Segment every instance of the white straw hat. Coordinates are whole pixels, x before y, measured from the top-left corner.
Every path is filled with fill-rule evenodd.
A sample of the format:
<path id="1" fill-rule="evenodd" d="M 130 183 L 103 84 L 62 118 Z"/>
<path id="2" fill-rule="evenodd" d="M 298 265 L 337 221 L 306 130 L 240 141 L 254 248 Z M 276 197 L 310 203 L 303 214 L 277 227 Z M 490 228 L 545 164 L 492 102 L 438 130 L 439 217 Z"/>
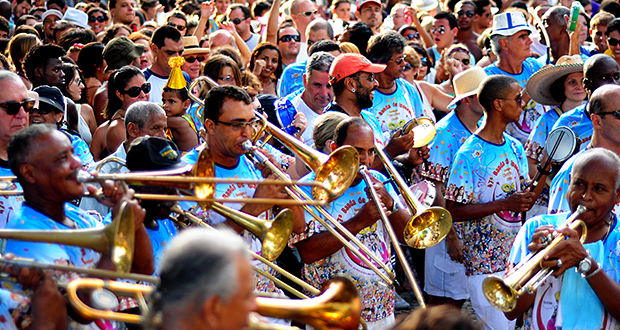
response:
<path id="1" fill-rule="evenodd" d="M 545 105 L 559 105 L 562 103 L 555 100 L 551 92 L 551 85 L 557 80 L 566 75 L 577 72 L 583 72 L 583 61 L 580 55 L 574 55 L 572 56 L 564 56 L 560 57 L 554 66 L 550 66 L 542 69 L 533 74 L 529 79 L 525 87 L 527 92 L 535 102 Z"/>
<path id="2" fill-rule="evenodd" d="M 455 96 L 448 106 L 448 109 L 452 107 L 459 101 L 465 98 L 476 94 L 481 83 L 487 76 L 484 70 L 480 67 L 477 66 L 466 70 L 456 75 L 453 79 L 453 83 L 455 92 Z"/>

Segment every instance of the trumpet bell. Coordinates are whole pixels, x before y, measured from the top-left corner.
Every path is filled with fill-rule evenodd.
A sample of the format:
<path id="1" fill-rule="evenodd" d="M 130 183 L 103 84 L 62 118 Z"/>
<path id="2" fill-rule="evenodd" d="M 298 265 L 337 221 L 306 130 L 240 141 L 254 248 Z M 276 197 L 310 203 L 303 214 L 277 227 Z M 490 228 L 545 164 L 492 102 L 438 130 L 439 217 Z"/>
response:
<path id="1" fill-rule="evenodd" d="M 438 243 L 446 237 L 450 230 L 452 225 L 452 218 L 450 213 L 445 209 L 438 207 L 431 207 L 410 220 L 405 229 L 404 234 L 405 242 L 410 246 L 417 249 L 425 249 Z"/>
<path id="2" fill-rule="evenodd" d="M 215 165 L 209 148 L 204 147 L 200 152 L 196 163 L 192 169 L 191 176 L 205 178 L 215 177 Z M 201 199 L 212 199 L 215 195 L 215 183 L 201 183 L 195 185 L 194 190 L 195 196 Z M 198 203 L 201 208 L 206 210 L 212 208 L 213 202 L 202 201 Z"/>
<path id="3" fill-rule="evenodd" d="M 284 250 L 292 233 L 293 228 L 294 216 L 293 212 L 289 209 L 285 209 L 280 212 L 272 222 L 271 229 L 269 229 L 261 239 L 262 245 L 261 255 L 271 261 L 275 260 Z"/>
<path id="4" fill-rule="evenodd" d="M 486 298 L 492 306 L 504 312 L 509 312 L 515 309 L 516 307 L 518 295 L 516 291 L 505 283 L 503 279 L 497 276 L 491 275 L 483 279 L 482 290 Z"/>
<path id="5" fill-rule="evenodd" d="M 356 174 L 359 170 L 359 154 L 355 148 L 351 146 L 342 146 L 330 154 L 328 159 L 317 169 L 315 180 L 322 182 L 328 186 L 329 192 L 325 189 L 317 187 L 313 187 L 312 192 L 312 197 L 316 200 L 326 200 L 331 201 L 340 196 L 345 192 L 355 179 Z"/>
<path id="6" fill-rule="evenodd" d="M 411 131 L 415 132 L 414 133 L 414 141 L 413 148 L 419 148 L 428 144 L 432 141 L 436 134 L 436 129 L 431 119 L 423 117 L 414 119 L 405 124 L 402 129 L 403 134 L 407 134 Z"/>

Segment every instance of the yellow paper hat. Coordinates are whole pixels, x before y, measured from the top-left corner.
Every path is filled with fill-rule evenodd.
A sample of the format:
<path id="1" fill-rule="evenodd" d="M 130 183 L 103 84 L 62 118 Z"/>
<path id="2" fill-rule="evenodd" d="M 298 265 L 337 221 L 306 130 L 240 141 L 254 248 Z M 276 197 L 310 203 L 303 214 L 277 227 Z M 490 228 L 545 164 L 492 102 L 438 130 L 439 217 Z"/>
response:
<path id="1" fill-rule="evenodd" d="M 167 82 L 166 87 L 173 89 L 181 89 L 186 88 L 187 82 L 184 77 L 182 72 L 181 67 L 185 62 L 185 59 L 182 57 L 173 57 L 169 59 L 169 64 L 171 68 L 171 71 Z"/>

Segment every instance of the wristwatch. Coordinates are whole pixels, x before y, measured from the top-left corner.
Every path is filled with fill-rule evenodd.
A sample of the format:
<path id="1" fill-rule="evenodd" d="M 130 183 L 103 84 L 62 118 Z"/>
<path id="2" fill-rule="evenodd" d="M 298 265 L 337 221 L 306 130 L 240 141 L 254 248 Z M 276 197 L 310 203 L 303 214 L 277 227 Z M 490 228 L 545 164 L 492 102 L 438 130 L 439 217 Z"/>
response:
<path id="1" fill-rule="evenodd" d="M 592 263 L 590 259 L 591 255 L 589 251 L 587 257 L 580 261 L 576 269 L 576 271 L 582 275 L 584 278 L 591 269 L 592 267 Z"/>

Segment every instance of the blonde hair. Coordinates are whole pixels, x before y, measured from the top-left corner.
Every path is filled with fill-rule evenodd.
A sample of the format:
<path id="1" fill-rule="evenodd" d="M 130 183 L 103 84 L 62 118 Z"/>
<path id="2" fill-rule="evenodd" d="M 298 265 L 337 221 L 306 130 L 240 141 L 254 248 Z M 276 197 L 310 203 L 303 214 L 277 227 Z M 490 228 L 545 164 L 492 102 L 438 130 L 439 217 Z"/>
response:
<path id="1" fill-rule="evenodd" d="M 312 135 L 314 143 L 313 146 L 316 150 L 326 152 L 326 143 L 331 140 L 333 140 L 335 130 L 338 124 L 347 118 L 348 116 L 342 113 L 338 112 L 329 112 L 320 116 L 315 120 L 316 124 Z"/>
<path id="2" fill-rule="evenodd" d="M 342 53 L 353 53 L 360 54 L 359 48 L 354 44 L 350 42 L 343 42 L 339 44 Z"/>

